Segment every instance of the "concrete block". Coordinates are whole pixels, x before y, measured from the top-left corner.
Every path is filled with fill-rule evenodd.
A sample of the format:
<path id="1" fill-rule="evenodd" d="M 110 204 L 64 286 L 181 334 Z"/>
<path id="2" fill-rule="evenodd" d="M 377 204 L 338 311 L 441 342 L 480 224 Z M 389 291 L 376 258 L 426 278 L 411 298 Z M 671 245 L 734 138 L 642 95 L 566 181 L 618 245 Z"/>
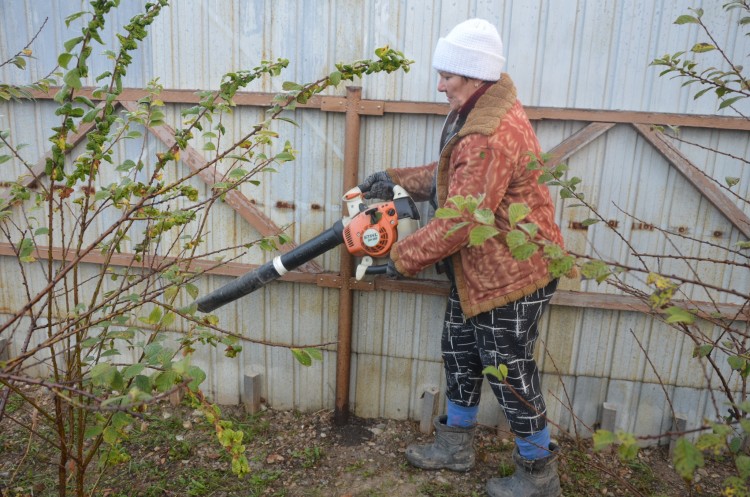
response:
<path id="1" fill-rule="evenodd" d="M 601 423 L 600 422 L 601 429 L 609 431 L 614 432 L 616 428 L 617 414 L 617 404 L 612 403 L 608 402 L 604 402 L 602 410 Z"/>
<path id="2" fill-rule="evenodd" d="M 243 392 L 242 401 L 246 413 L 253 414 L 260 410 L 262 382 L 262 375 L 258 373 L 244 375 L 243 384 Z"/>
<path id="3" fill-rule="evenodd" d="M 433 419 L 437 413 L 439 401 L 439 389 L 436 387 L 430 387 L 423 392 L 422 397 L 422 406 L 420 418 L 420 433 L 429 434 L 434 430 Z"/>
<path id="4" fill-rule="evenodd" d="M 680 434 L 685 432 L 687 428 L 687 416 L 680 414 L 676 414 L 671 431 L 673 434 L 671 435 L 669 448 L 670 456 L 672 455 L 676 442 L 680 438 Z"/>

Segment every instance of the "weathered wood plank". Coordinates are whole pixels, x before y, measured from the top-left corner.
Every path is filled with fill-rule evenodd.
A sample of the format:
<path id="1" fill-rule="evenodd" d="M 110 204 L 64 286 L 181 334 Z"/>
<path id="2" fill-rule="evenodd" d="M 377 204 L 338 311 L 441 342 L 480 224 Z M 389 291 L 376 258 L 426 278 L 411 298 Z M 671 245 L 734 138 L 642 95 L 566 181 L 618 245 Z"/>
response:
<path id="1" fill-rule="evenodd" d="M 634 123 L 631 125 L 673 165 L 684 175 L 686 179 L 696 187 L 715 207 L 721 211 L 734 226 L 748 238 L 750 238 L 750 218 L 740 209 L 697 167 L 665 138 L 664 134 L 654 130 L 650 125 Z"/>
<path id="2" fill-rule="evenodd" d="M 240 191 L 234 189 L 227 192 L 225 196 L 226 203 L 230 206 L 244 219 L 263 236 L 274 236 L 279 234 L 283 231 L 267 216 L 262 212 Z M 212 186 L 223 179 L 214 166 L 208 166 L 206 161 L 202 154 L 189 144 L 181 153 L 180 158 L 207 185 Z M 163 124 L 155 127 L 148 127 L 149 131 L 168 147 L 172 147 L 175 141 L 174 137 L 175 131 L 169 125 Z M 300 266 L 303 271 L 316 272 L 322 272 L 323 268 L 314 261 L 310 261 Z M 123 100 L 122 105 L 129 111 L 134 113 L 137 109 L 137 103 Z M 287 252 L 297 247 L 293 241 L 279 247 L 281 252 Z"/>
<path id="3" fill-rule="evenodd" d="M 585 147 L 610 129 L 615 126 L 615 123 L 595 122 L 588 125 L 564 140 L 548 152 L 550 158 L 544 162 L 547 167 L 553 167 L 565 161 L 575 153 Z"/>

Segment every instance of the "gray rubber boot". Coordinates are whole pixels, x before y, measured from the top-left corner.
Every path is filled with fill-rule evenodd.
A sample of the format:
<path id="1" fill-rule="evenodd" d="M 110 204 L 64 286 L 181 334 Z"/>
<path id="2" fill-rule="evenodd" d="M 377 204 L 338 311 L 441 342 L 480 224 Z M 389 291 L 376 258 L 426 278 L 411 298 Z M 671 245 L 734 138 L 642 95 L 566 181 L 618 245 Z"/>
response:
<path id="1" fill-rule="evenodd" d="M 486 486 L 486 491 L 490 497 L 558 497 L 562 495 L 557 467 L 559 454 L 559 447 L 552 442 L 549 446 L 551 454 L 545 458 L 533 460 L 528 460 L 521 457 L 516 447 L 513 453 L 513 459 L 516 469 L 513 475 L 503 478 L 494 478 L 489 480 Z"/>
<path id="2" fill-rule="evenodd" d="M 435 417 L 433 422 L 435 429 L 435 441 L 430 444 L 413 444 L 407 447 L 406 458 L 412 465 L 424 469 L 446 469 L 454 471 L 468 471 L 474 466 L 475 458 L 473 443 L 475 427 L 467 428 L 455 427 L 446 425 L 447 416 Z"/>

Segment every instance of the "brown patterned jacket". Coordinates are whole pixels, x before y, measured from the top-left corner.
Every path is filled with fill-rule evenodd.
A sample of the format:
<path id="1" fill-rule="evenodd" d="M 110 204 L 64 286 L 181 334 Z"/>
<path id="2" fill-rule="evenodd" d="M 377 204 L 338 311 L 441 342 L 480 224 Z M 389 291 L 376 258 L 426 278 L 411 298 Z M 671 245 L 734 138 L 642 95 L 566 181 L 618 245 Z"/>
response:
<path id="1" fill-rule="evenodd" d="M 508 208 L 513 203 L 524 203 L 532 210 L 524 222 L 534 222 L 539 228 L 539 237 L 563 245 L 562 235 L 555 221 L 554 206 L 548 188 L 537 181 L 541 171 L 528 171 L 529 151 L 538 157 L 540 153 L 539 143 L 521 104 L 517 99 L 515 85 L 506 73 L 499 81 L 491 85 L 477 101 L 459 132 L 446 143 L 437 162 L 423 166 L 391 169 L 386 170 L 392 179 L 403 187 L 418 201 L 429 200 L 433 182 L 436 178 L 438 206 L 444 206 L 449 197 L 486 194 L 482 207 L 495 211 L 495 225 L 502 234 L 476 247 L 468 247 L 469 228 L 465 227 L 446 238 L 446 233 L 459 222 L 471 220 L 467 218 L 441 219 L 435 218 L 414 233 L 396 243 L 390 254 L 398 271 L 407 276 L 412 276 L 429 266 L 451 256 L 456 285 L 464 314 L 470 317 L 521 298 L 548 284 L 551 280 L 546 263 L 539 252 L 526 261 L 517 261 L 511 255 L 502 235 L 510 230 Z"/>

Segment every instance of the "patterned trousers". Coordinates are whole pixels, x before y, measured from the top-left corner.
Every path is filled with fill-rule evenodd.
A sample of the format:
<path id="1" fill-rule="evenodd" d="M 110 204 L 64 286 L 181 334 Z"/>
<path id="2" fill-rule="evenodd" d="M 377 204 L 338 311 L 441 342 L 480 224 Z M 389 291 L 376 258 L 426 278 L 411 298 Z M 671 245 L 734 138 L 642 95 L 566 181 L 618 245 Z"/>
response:
<path id="1" fill-rule="evenodd" d="M 447 398 L 455 404 L 465 407 L 473 407 L 479 404 L 483 379 L 482 370 L 488 366 L 506 365 L 509 371 L 505 383 L 490 374 L 487 378 L 514 434 L 525 438 L 538 432 L 546 426 L 546 407 L 540 386 L 539 372 L 533 356 L 535 342 L 538 336 L 538 323 L 557 286 L 557 280 L 553 280 L 550 284 L 532 294 L 503 306 L 467 319 L 463 314 L 455 286 L 451 290 L 445 315 L 442 339 L 442 354 L 447 383 Z"/>

